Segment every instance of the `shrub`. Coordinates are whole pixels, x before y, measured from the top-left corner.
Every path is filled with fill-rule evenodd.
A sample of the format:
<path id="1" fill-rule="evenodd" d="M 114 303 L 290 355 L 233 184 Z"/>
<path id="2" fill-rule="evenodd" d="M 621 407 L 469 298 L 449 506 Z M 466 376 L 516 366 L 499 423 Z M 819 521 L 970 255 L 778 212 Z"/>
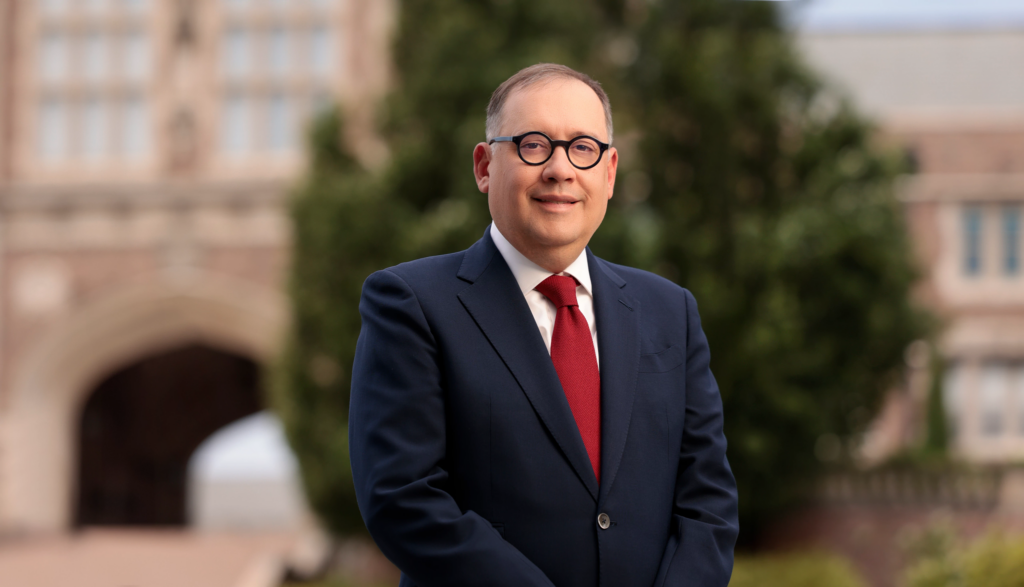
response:
<path id="1" fill-rule="evenodd" d="M 996 531 L 966 546 L 954 538 L 939 540 L 934 538 L 936 531 L 925 531 L 926 540 L 937 546 L 925 550 L 909 568 L 906 574 L 905 587 L 1019 587 L 1024 585 L 1024 537 L 1010 537 Z"/>
<path id="2" fill-rule="evenodd" d="M 800 553 L 796 554 L 745 557 L 737 557 L 732 578 L 728 587 L 866 587 L 865 582 L 847 560 L 837 556 L 824 553 Z"/>

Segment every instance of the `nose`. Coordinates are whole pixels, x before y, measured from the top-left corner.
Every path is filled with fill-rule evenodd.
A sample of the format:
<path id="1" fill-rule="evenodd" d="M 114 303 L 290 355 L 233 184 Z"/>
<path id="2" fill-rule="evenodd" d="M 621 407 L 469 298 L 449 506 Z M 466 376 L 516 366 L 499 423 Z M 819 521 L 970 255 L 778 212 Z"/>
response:
<path id="1" fill-rule="evenodd" d="M 544 165 L 542 176 L 545 181 L 557 182 L 558 183 L 574 181 L 577 170 L 569 161 L 567 151 L 565 147 L 560 148 L 556 147 L 550 158 Z"/>

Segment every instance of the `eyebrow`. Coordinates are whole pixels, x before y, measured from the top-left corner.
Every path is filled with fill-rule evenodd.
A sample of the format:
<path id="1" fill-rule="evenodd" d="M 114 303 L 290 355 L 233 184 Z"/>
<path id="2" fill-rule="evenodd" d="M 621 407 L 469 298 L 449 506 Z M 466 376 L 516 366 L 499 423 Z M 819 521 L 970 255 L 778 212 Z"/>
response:
<path id="1" fill-rule="evenodd" d="M 567 139 L 569 139 L 581 136 L 588 136 L 598 138 L 598 133 L 590 132 L 574 128 L 569 131 Z M 538 131 L 538 129 L 524 129 L 514 133 L 513 136 L 531 132 L 543 132 L 553 138 L 557 138 L 547 131 Z M 605 139 L 598 139 L 603 141 Z"/>

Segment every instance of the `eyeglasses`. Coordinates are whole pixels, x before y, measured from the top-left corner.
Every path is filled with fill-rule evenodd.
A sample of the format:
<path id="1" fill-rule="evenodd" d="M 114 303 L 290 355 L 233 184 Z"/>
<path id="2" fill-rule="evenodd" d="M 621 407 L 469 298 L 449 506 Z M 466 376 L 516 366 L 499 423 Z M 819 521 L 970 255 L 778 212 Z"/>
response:
<path id="1" fill-rule="evenodd" d="M 556 147 L 564 147 L 569 161 L 574 167 L 583 170 L 590 169 L 599 163 L 604 152 L 609 148 L 609 144 L 601 142 L 591 136 L 582 135 L 567 141 L 561 140 L 553 140 L 543 133 L 535 131 L 515 136 L 494 137 L 488 144 L 492 144 L 496 142 L 510 142 L 515 143 L 520 159 L 528 165 L 541 165 L 550 159 Z"/>

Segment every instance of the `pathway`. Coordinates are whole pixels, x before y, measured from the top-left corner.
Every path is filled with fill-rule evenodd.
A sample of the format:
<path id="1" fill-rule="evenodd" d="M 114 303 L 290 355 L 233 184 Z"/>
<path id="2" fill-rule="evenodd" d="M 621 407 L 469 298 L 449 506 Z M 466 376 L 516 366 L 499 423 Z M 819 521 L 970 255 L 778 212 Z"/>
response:
<path id="1" fill-rule="evenodd" d="M 287 565 L 315 565 L 326 552 L 325 543 L 314 536 L 283 532 L 245 533 L 210 533 L 181 530 L 91 529 L 72 534 L 4 540 L 0 544 L 0 587 L 278 587 Z"/>

